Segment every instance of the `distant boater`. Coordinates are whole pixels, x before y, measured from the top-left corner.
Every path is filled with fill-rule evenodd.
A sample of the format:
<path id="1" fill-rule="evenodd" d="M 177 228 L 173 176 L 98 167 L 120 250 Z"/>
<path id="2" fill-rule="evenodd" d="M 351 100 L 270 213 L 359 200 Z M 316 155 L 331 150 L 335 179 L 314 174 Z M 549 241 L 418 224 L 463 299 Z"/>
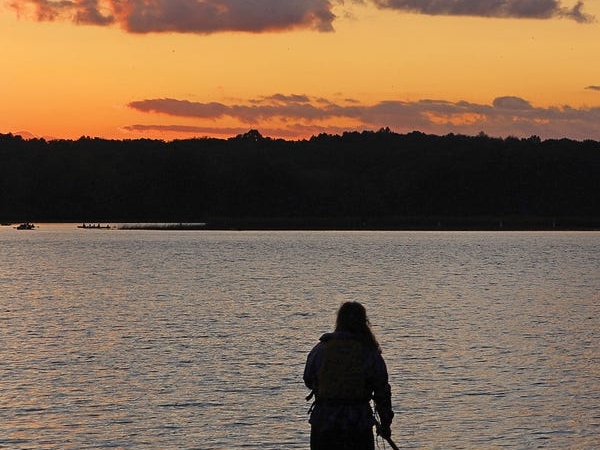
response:
<path id="1" fill-rule="evenodd" d="M 377 426 L 377 432 L 395 447 L 390 438 L 392 420 L 394 415 L 391 404 L 391 393 L 386 365 L 382 356 L 380 347 L 370 328 L 365 308 L 359 302 L 345 302 L 338 311 L 335 332 L 322 335 L 319 342 L 309 353 L 304 372 L 304 382 L 311 391 L 308 400 L 314 393 L 315 401 L 310 411 L 311 436 L 310 441 L 310 450 L 374 450 L 373 426 Z M 370 402 L 372 398 L 381 422 L 376 422 Z"/>

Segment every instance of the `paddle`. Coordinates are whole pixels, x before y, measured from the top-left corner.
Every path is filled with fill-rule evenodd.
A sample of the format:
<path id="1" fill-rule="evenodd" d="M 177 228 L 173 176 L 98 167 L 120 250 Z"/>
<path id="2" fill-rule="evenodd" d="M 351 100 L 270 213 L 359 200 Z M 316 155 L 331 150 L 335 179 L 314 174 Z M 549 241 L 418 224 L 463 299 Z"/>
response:
<path id="1" fill-rule="evenodd" d="M 393 450 L 399 450 L 399 449 L 396 444 L 392 441 L 391 437 L 386 437 L 380 434 L 380 432 L 381 424 L 375 418 L 375 427 L 376 425 L 377 434 L 381 436 L 384 440 L 388 442 L 388 443 L 392 449 Z"/>

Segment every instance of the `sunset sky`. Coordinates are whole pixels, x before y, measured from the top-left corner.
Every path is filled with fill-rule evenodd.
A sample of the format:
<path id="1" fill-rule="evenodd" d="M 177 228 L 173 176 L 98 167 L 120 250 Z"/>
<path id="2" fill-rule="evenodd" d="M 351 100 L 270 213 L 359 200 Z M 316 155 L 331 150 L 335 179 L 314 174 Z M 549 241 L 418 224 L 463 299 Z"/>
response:
<path id="1" fill-rule="evenodd" d="M 265 136 L 299 139 L 322 133 L 389 128 L 401 134 L 415 130 L 436 134 L 485 134 L 499 136 L 587 139 L 600 140 L 600 0 L 344 0 L 0 0 L 0 46 L 3 64 L 0 73 L 0 132 L 40 137 L 77 139 L 81 136 L 126 139 L 143 137 L 169 139 L 203 136 L 228 137 L 256 128 Z"/>

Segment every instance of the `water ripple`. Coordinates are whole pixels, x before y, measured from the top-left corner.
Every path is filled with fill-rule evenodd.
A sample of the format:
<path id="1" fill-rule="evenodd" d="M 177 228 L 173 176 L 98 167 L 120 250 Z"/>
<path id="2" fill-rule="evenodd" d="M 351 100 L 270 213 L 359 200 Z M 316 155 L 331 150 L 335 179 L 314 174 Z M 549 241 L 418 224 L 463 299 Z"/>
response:
<path id="1" fill-rule="evenodd" d="M 0 448 L 89 449 L 299 449 L 308 447 L 307 406 L 301 376 L 306 355 L 321 333 L 331 330 L 336 309 L 343 300 L 364 301 L 388 363 L 397 415 L 393 428 L 395 441 L 403 448 L 598 448 L 600 444 L 600 351 L 597 345 L 600 326 L 600 233 L 483 233 L 219 232 L 123 231 L 90 234 L 62 226 L 47 226 L 32 235 L 0 228 L 2 296 L 0 302 L 2 359 L 0 365 Z"/>

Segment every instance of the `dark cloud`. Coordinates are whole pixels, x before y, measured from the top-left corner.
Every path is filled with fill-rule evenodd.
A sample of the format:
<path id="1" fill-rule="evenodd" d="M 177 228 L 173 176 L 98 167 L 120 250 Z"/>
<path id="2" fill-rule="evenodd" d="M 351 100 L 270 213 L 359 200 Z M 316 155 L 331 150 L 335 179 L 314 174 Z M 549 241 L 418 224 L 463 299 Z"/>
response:
<path id="1" fill-rule="evenodd" d="M 534 106 L 526 100 L 515 96 L 498 97 L 490 104 L 482 104 L 463 101 L 455 102 L 427 99 L 412 102 L 398 101 L 384 101 L 374 104 L 363 104 L 356 102 L 335 102 L 303 95 L 288 95 L 277 94 L 267 97 L 262 97 L 243 103 L 230 104 L 190 102 L 186 100 L 166 99 L 151 99 L 129 103 L 130 107 L 139 111 L 211 122 L 210 126 L 199 124 L 200 130 L 219 130 L 218 122 L 237 122 L 240 126 L 235 130 L 248 128 L 248 124 L 263 131 L 272 130 L 276 136 L 305 137 L 322 132 L 335 132 L 356 129 L 376 129 L 387 126 L 397 131 L 408 131 L 417 130 L 438 134 L 454 133 L 473 134 L 483 131 L 491 135 L 525 137 L 537 135 L 547 138 L 600 139 L 600 107 L 578 109 L 567 106 L 543 108 Z M 149 129 L 157 130 L 160 126 L 148 125 Z M 193 127 L 188 132 L 197 132 Z"/>
<path id="2" fill-rule="evenodd" d="M 252 100 L 247 104 L 228 105 L 214 102 L 209 103 L 193 102 L 168 98 L 160 99 L 153 99 L 131 102 L 128 106 L 139 111 L 159 113 L 182 117 L 205 118 L 217 119 L 226 116 L 233 117 L 245 123 L 253 124 L 263 120 L 268 120 L 278 117 L 305 119 L 315 120 L 322 119 L 336 115 L 331 111 L 336 108 L 334 104 L 323 107 L 313 105 L 307 101 L 298 102 L 293 98 L 298 96 L 283 96 L 279 94 L 275 96 Z"/>
<path id="3" fill-rule="evenodd" d="M 134 109 L 145 112 L 154 112 L 183 117 L 208 118 L 212 118 L 216 119 L 226 115 L 230 115 L 230 107 L 220 103 L 215 102 L 207 103 L 202 103 L 192 102 L 185 100 L 180 100 L 166 98 L 162 99 L 154 99 L 131 102 L 128 106 Z"/>
<path id="4" fill-rule="evenodd" d="M 296 28 L 310 28 L 322 31 L 331 31 L 335 17 L 332 11 L 332 1 L 325 0 L 154 0 L 14 0 L 9 4 L 17 11 L 24 14 L 32 12 L 38 20 L 48 20 L 65 19 L 80 23 L 103 25 L 116 24 L 131 32 L 137 33 L 160 32 L 185 32 L 206 34 L 227 31 L 263 32 Z"/>
<path id="5" fill-rule="evenodd" d="M 115 24 L 130 32 L 137 33 L 162 32 L 174 32 L 206 34 L 229 31 L 260 32 L 287 30 L 297 28 L 332 31 L 335 16 L 332 12 L 334 5 L 343 4 L 342 0 L 123 0 L 3 0 L 22 15 L 32 15 L 38 20 L 53 20 L 64 19 L 83 24 L 108 25 Z M 546 19 L 558 17 L 570 18 L 579 22 L 590 22 L 594 18 L 583 11 L 584 3 L 579 1 L 569 8 L 557 0 L 351 0 L 360 3 L 372 3 L 379 8 L 433 15 L 451 15 L 489 17 Z"/>
<path id="6" fill-rule="evenodd" d="M 592 22 L 593 17 L 583 12 L 583 2 L 579 1 L 572 7 L 564 7 L 559 0 L 371 0 L 379 7 L 430 15 L 445 15 L 491 17 L 504 18 L 526 18 L 545 19 L 557 17 L 569 18 L 581 22 Z"/>
<path id="7" fill-rule="evenodd" d="M 528 110 L 532 108 L 530 103 L 518 97 L 508 96 L 503 97 L 499 97 L 493 100 L 493 107 L 500 108 L 518 110 Z"/>
<path id="8" fill-rule="evenodd" d="M 591 90 L 600 91 L 600 85 L 591 85 L 589 86 L 588 86 L 584 89 Z"/>
<path id="9" fill-rule="evenodd" d="M 111 15 L 103 15 L 98 6 L 98 0 L 80 0 L 78 5 L 77 11 L 75 15 L 74 20 L 79 23 L 102 25 L 110 24 L 114 22 L 114 17 Z"/>
<path id="10" fill-rule="evenodd" d="M 291 95 L 276 94 L 263 98 L 266 100 L 271 100 L 280 102 L 285 103 L 306 103 L 310 102 L 310 98 L 305 95 Z"/>

